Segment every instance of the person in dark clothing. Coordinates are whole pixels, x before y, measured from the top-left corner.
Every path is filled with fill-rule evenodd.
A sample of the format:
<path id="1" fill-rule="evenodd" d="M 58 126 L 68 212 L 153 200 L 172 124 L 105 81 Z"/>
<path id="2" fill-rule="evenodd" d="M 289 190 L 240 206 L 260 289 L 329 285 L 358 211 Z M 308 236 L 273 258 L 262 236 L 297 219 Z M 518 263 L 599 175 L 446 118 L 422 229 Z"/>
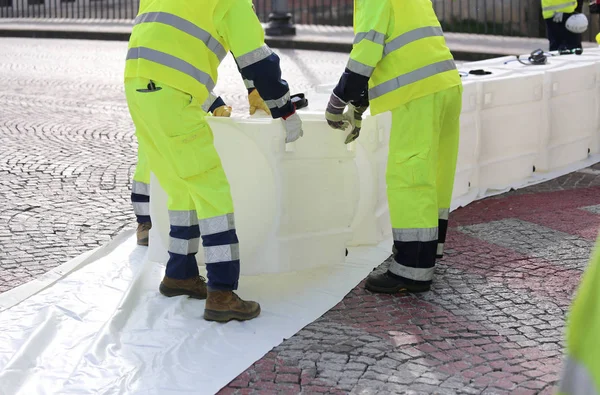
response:
<path id="1" fill-rule="evenodd" d="M 552 17 L 545 19 L 547 30 L 547 37 L 549 41 L 549 51 L 566 50 L 564 49 L 571 50 L 582 47 L 582 34 L 573 33 L 566 28 L 566 22 L 571 15 L 582 12 L 583 0 L 577 0 L 577 5 L 572 13 L 555 12 Z"/>

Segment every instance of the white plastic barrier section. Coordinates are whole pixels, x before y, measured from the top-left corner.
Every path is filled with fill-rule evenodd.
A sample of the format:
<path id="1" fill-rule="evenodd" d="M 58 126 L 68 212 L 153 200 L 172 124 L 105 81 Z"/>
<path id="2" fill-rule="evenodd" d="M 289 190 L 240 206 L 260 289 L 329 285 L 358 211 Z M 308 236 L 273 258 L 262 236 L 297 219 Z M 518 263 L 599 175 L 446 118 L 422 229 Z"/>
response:
<path id="1" fill-rule="evenodd" d="M 533 172 L 534 163 L 539 154 L 538 142 L 544 125 L 540 121 L 543 114 L 543 73 L 517 74 L 511 71 L 485 66 L 484 70 L 493 73 L 488 75 L 476 75 L 470 74 L 464 77 L 463 111 L 461 115 L 461 141 L 459 152 L 455 197 L 467 193 L 461 171 L 470 171 L 468 190 L 501 189 L 507 185 L 511 185 L 530 176 Z M 464 67 L 461 71 L 477 69 Z"/>
<path id="2" fill-rule="evenodd" d="M 361 187 L 367 187 L 368 190 L 360 190 L 359 210 L 351 226 L 353 237 L 348 246 L 354 246 L 376 244 L 391 234 L 391 225 L 387 200 L 386 172 L 392 116 L 390 112 L 373 117 L 365 113 L 365 119 L 362 124 L 361 133 L 358 139 L 349 145 L 356 153 L 356 162 L 361 179 Z"/>
<path id="3" fill-rule="evenodd" d="M 359 207 L 360 191 L 370 191 L 370 186 L 361 186 L 354 151 L 343 143 L 346 133 L 333 130 L 322 120 L 303 114 L 304 137 L 293 143 L 285 145 L 285 133 L 281 121 L 264 118 L 240 120 L 210 117 L 209 121 L 213 130 L 217 150 L 230 183 L 234 203 L 236 227 L 240 243 L 241 270 L 243 275 L 296 271 L 326 264 L 338 264 L 344 261 L 346 244 L 352 239 L 351 224 L 357 213 L 362 213 Z M 155 261 L 167 260 L 169 226 L 166 195 L 154 177 L 151 182 L 151 216 L 154 224 L 150 234 L 149 259 Z M 205 263 L 201 248 L 196 257 L 199 264 Z M 366 174 L 367 183 L 371 174 Z"/>
<path id="4" fill-rule="evenodd" d="M 543 93 L 535 91 L 534 96 L 542 99 L 542 113 L 531 114 L 529 125 L 533 122 L 541 124 L 541 132 L 538 136 L 539 151 L 534 163 L 536 171 L 552 171 L 563 167 L 571 163 L 585 159 L 592 152 L 597 152 L 596 136 L 598 131 L 596 82 L 599 69 L 598 61 L 574 61 L 563 56 L 549 57 L 546 65 L 534 65 L 522 64 L 513 57 L 506 57 L 464 64 L 463 69 L 494 67 L 500 69 L 513 71 L 512 78 L 517 78 L 517 75 L 543 74 Z M 521 55 L 522 62 L 527 63 L 527 55 Z M 520 89 L 523 94 L 531 97 L 530 93 Z"/>
<path id="5" fill-rule="evenodd" d="M 346 145 L 342 142 L 349 131 L 334 131 L 325 123 L 324 112 L 333 85 L 325 85 L 308 94 L 309 108 L 299 111 L 304 122 L 305 136 L 293 144 L 285 145 L 282 123 L 268 118 L 210 118 L 216 145 L 231 185 L 244 275 L 295 271 L 344 262 L 346 246 L 374 245 L 384 240 L 391 233 L 385 179 L 392 114 L 365 115 L 360 136 L 354 143 Z M 453 198 L 453 208 L 511 187 L 516 188 L 541 177 L 554 177 L 567 167 L 577 166 L 591 154 L 600 151 L 600 50 L 586 50 L 586 54 L 552 57 L 545 66 L 524 66 L 508 57 L 464 64 L 460 67 L 464 86 L 460 144 Z M 166 262 L 169 228 L 165 194 L 153 177 L 151 188 L 151 214 L 154 225 L 150 233 L 149 259 Z M 490 71 L 487 75 L 468 74 L 475 69 Z M 196 256 L 200 265 L 204 262 L 202 249 Z"/>
<path id="6" fill-rule="evenodd" d="M 600 48 L 591 50 L 587 48 L 584 54 L 580 55 L 573 54 L 571 55 L 563 55 L 559 58 L 567 62 L 572 62 L 593 63 L 595 68 L 595 85 L 590 81 L 588 86 L 590 90 L 593 90 L 594 98 L 581 106 L 581 110 L 588 110 L 596 113 L 597 117 L 591 128 L 596 130 L 591 130 L 592 135 L 590 145 L 590 152 L 593 154 L 600 153 L 600 111 L 598 110 L 600 105 Z"/>

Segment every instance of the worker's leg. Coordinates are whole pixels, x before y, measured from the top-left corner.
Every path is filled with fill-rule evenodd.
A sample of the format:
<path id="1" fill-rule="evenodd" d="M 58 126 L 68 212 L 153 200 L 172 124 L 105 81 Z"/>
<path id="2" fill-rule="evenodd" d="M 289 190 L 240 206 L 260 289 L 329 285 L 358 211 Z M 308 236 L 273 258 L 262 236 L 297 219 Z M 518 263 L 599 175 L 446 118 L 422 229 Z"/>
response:
<path id="1" fill-rule="evenodd" d="M 148 160 L 138 147 L 137 155 L 138 159 L 133 177 L 131 199 L 134 212 L 138 223 L 137 230 L 137 244 L 147 246 L 149 237 L 149 231 L 151 227 L 150 210 L 149 206 L 150 198 L 150 172 Z"/>
<path id="2" fill-rule="evenodd" d="M 392 126 L 386 178 L 388 199 L 396 253 L 386 273 L 373 272 L 366 281 L 366 288 L 375 292 L 424 291 L 429 289 L 433 275 L 436 256 L 438 236 L 438 209 L 436 184 L 439 140 L 441 103 L 439 94 L 433 94 L 410 102 L 392 111 Z"/>
<path id="3" fill-rule="evenodd" d="M 208 296 L 205 313 L 207 319 L 222 321 L 254 318 L 260 313 L 258 303 L 241 301 L 232 291 L 237 289 L 239 276 L 239 250 L 233 215 L 233 205 L 228 182 L 213 143 L 213 135 L 198 100 L 158 82 L 150 93 L 146 87 L 149 81 L 141 79 L 126 82 L 126 92 L 131 113 L 135 123 L 139 143 L 149 160 L 150 168 L 169 197 L 168 207 L 171 227 L 169 252 L 170 258 L 167 264 L 166 277 L 173 280 L 167 287 L 172 291 L 178 279 L 181 283 L 199 278 L 195 255 L 198 250 L 200 232 L 202 236 L 208 275 Z"/>
<path id="4" fill-rule="evenodd" d="M 565 29 L 564 24 L 554 22 L 552 18 L 547 18 L 549 19 L 545 19 L 547 32 L 547 36 L 549 43 L 549 51 L 554 51 L 558 50 L 562 43 Z"/>
<path id="5" fill-rule="evenodd" d="M 570 31 L 566 28 L 566 20 L 574 14 L 565 14 L 562 23 L 564 31 L 564 45 L 566 49 L 573 50 L 577 48 L 582 48 L 582 34 L 574 33 Z"/>
<path id="6" fill-rule="evenodd" d="M 439 93 L 442 97 L 444 109 L 440 125 L 439 146 L 439 151 L 437 171 L 437 177 L 438 223 L 438 238 L 437 251 L 436 255 L 439 260 L 443 257 L 444 247 L 448 226 L 448 219 L 453 190 L 458 153 L 460 128 L 460 117 L 462 106 L 462 87 L 458 86 Z"/>

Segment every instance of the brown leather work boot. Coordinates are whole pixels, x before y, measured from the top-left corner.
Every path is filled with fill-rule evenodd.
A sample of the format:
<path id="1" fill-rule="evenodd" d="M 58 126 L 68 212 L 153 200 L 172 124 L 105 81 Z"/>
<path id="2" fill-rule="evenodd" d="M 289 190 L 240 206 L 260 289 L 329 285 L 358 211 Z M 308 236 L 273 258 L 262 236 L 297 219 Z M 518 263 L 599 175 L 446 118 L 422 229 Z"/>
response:
<path id="1" fill-rule="evenodd" d="M 236 293 L 229 291 L 209 290 L 204 313 L 204 319 L 209 321 L 226 322 L 233 320 L 243 321 L 252 319 L 258 316 L 261 310 L 260 305 L 256 302 L 242 300 Z"/>
<path id="2" fill-rule="evenodd" d="M 140 245 L 144 246 L 148 246 L 149 236 L 149 231 L 152 227 L 152 223 L 150 222 L 147 222 L 143 223 L 138 223 L 137 232 L 137 244 Z"/>
<path id="3" fill-rule="evenodd" d="M 199 276 L 184 280 L 174 279 L 164 276 L 159 288 L 160 293 L 165 296 L 170 297 L 183 295 L 187 295 L 191 298 L 200 299 L 207 299 L 207 289 L 205 277 Z"/>

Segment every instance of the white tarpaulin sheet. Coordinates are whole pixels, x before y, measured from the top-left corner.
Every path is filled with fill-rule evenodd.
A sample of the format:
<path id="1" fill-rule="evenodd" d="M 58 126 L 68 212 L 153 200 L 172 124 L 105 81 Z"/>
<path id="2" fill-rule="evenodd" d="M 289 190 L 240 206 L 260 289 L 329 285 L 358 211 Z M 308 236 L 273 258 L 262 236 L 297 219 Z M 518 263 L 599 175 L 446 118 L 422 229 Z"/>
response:
<path id="1" fill-rule="evenodd" d="M 239 296 L 261 302 L 262 312 L 259 318 L 248 322 L 212 323 L 202 319 L 204 302 L 184 297 L 165 298 L 157 292 L 164 270 L 164 266 L 148 261 L 145 247 L 136 246 L 135 236 L 128 232 L 100 250 L 87 262 L 77 263 L 82 267 L 19 303 L 12 292 L 1 296 L 4 306 L 14 305 L 0 313 L 0 395 L 23 394 L 213 394 L 273 348 L 333 307 L 377 265 L 390 256 L 391 239 L 376 247 L 352 248 L 345 264 L 325 267 L 302 272 L 241 277 Z"/>

